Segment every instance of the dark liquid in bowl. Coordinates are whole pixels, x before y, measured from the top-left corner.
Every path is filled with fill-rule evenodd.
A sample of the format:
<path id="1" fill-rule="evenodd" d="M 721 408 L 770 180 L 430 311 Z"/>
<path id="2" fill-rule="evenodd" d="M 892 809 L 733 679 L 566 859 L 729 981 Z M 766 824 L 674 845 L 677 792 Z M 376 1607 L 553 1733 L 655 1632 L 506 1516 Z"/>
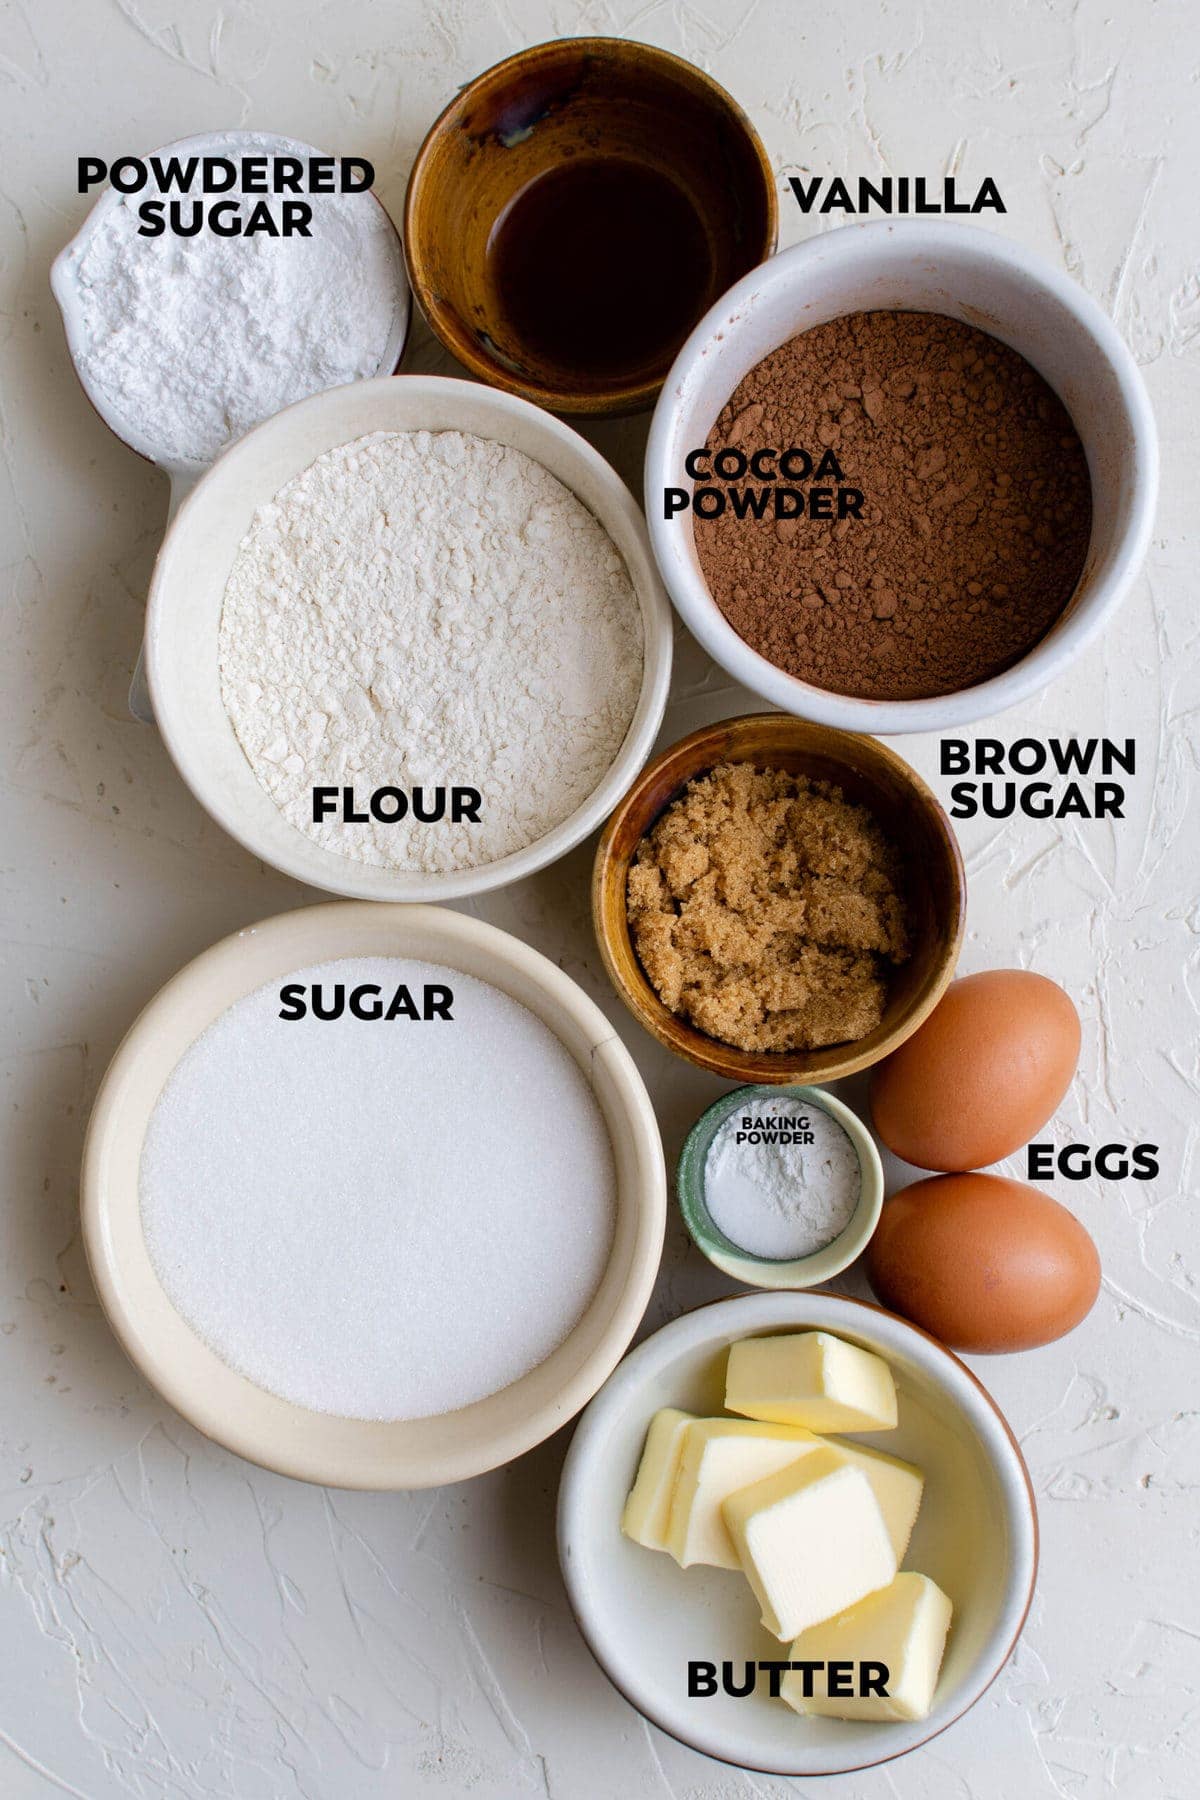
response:
<path id="1" fill-rule="evenodd" d="M 623 158 L 565 162 L 544 172 L 514 197 L 493 225 L 488 246 L 491 277 L 517 349 L 571 372 L 637 376 L 665 370 L 679 346 L 710 303 L 714 271 L 705 225 L 682 188 L 659 170 Z"/>

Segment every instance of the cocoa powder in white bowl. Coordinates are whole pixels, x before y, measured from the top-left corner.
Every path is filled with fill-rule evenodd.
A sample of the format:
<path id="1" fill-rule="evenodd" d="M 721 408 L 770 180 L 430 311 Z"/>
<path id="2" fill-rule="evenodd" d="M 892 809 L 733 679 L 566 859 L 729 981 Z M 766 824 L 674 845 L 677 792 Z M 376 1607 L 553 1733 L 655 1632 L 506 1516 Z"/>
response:
<path id="1" fill-rule="evenodd" d="M 837 229 L 775 256 L 735 285 L 702 320 L 676 359 L 656 408 L 645 457 L 645 497 L 652 547 L 665 584 L 682 619 L 712 657 L 737 680 L 778 707 L 818 723 L 877 734 L 945 729 L 992 714 L 1031 696 L 1067 666 L 1101 630 L 1137 575 L 1152 529 L 1158 478 L 1157 434 L 1142 379 L 1130 352 L 1103 310 L 1075 283 L 1022 247 L 983 231 L 953 223 L 885 222 Z M 1086 557 L 1074 592 L 1047 633 L 1011 666 L 985 680 L 926 698 L 881 699 L 838 693 L 790 673 L 751 647 L 722 613 L 703 576 L 690 507 L 664 517 L 664 491 L 693 487 L 685 465 L 688 453 L 702 446 L 737 386 L 768 355 L 798 335 L 847 314 L 882 310 L 943 314 L 985 333 L 1020 354 L 1063 402 L 1083 446 L 1091 488 L 1092 522 Z"/>

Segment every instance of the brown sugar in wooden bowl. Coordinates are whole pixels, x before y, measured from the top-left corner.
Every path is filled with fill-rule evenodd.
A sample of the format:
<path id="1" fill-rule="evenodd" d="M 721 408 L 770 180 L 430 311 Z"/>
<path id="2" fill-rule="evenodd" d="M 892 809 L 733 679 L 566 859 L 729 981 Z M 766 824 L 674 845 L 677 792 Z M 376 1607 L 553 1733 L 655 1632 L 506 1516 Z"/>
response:
<path id="1" fill-rule="evenodd" d="M 897 754 L 873 738 L 808 723 L 782 714 L 757 714 L 724 721 L 696 731 L 651 760 L 609 819 L 597 847 L 592 886 L 593 921 L 603 961 L 617 992 L 638 1022 L 668 1049 L 716 1075 L 741 1083 L 822 1083 L 840 1079 L 877 1062 L 909 1037 L 932 1011 L 953 976 L 965 926 L 966 886 L 961 856 L 950 822 L 931 790 Z M 746 762 L 837 785 L 848 800 L 866 806 L 903 856 L 911 956 L 892 975 L 883 1019 L 873 1032 L 854 1042 L 795 1052 L 742 1051 L 707 1035 L 663 1004 L 640 964 L 631 937 L 627 908 L 628 870 L 644 837 L 691 779 L 727 762 Z"/>
<path id="2" fill-rule="evenodd" d="M 726 91 L 694 65 L 653 47 L 610 38 L 571 38 L 531 47 L 487 70 L 457 94 L 431 127 L 414 163 L 406 195 L 403 239 L 412 289 L 436 337 L 473 375 L 558 412 L 596 415 L 633 413 L 652 404 L 683 340 L 722 292 L 773 252 L 777 226 L 776 179 L 753 126 Z"/>

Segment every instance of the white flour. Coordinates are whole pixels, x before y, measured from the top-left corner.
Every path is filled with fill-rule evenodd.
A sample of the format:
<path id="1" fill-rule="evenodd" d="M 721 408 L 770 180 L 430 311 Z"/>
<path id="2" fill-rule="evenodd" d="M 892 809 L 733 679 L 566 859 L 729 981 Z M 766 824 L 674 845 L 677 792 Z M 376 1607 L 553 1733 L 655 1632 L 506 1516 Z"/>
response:
<path id="1" fill-rule="evenodd" d="M 711 1219 L 732 1243 L 758 1257 L 785 1260 L 809 1256 L 833 1241 L 848 1225 L 861 1193 L 861 1170 L 856 1148 L 841 1124 L 822 1108 L 792 1097 L 750 1100 L 722 1122 L 709 1147 L 704 1167 L 704 1196 Z"/>
<path id="2" fill-rule="evenodd" d="M 384 372 L 379 365 L 408 296 L 401 255 L 388 219 L 370 194 L 305 194 L 312 210 L 311 237 L 219 236 L 207 229 L 194 237 L 139 237 L 137 207 L 160 191 L 152 183 L 141 193 L 109 196 L 71 265 L 84 341 L 75 358 L 84 384 L 127 437 L 158 461 L 203 465 L 255 424 L 311 393 Z M 213 153 L 233 157 L 267 153 L 308 154 L 306 146 L 263 134 L 231 133 L 214 142 Z M 234 187 L 226 197 L 248 209 L 265 202 L 276 219 L 287 196 L 243 195 Z"/>
<path id="3" fill-rule="evenodd" d="M 489 863 L 539 840 L 589 797 L 611 764 L 629 727 L 639 697 L 643 661 L 640 607 L 620 555 L 595 517 L 546 469 L 515 449 L 458 432 L 376 433 L 323 454 L 256 514 L 228 580 L 219 631 L 223 702 L 259 781 L 294 827 L 340 855 L 377 865 L 440 873 Z M 479 820 L 345 824 L 333 818 L 314 824 L 312 790 L 316 786 L 353 787 L 358 808 L 380 787 L 474 787 L 482 796 Z"/>

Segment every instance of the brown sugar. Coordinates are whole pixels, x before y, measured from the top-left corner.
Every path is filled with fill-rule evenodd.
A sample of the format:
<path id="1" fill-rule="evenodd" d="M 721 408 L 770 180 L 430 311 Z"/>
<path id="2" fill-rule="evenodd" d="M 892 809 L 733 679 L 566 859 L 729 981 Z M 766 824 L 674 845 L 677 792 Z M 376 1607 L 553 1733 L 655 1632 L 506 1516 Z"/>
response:
<path id="1" fill-rule="evenodd" d="M 839 787 L 782 771 L 727 763 L 690 782 L 642 841 L 629 872 L 626 899 L 632 939 L 644 971 L 664 1004 L 712 1037 L 744 1051 L 802 1051 L 863 1038 L 881 1022 L 887 999 L 889 971 L 909 957 L 899 855 L 867 808 L 848 802 Z"/>
<path id="2" fill-rule="evenodd" d="M 795 337 L 765 357 L 740 383 L 709 433 L 708 450 L 801 447 L 816 465 L 828 450 L 863 503 L 856 514 L 776 518 L 774 504 L 757 519 L 749 508 L 693 518 L 696 549 L 711 594 L 731 625 L 758 653 L 802 680 L 840 694 L 883 700 L 929 697 L 976 685 L 1016 663 L 1048 632 L 1071 598 L 1087 556 L 1093 508 L 1084 451 L 1063 403 L 1026 360 L 987 334 L 941 315 L 876 310 L 839 317 Z"/>

